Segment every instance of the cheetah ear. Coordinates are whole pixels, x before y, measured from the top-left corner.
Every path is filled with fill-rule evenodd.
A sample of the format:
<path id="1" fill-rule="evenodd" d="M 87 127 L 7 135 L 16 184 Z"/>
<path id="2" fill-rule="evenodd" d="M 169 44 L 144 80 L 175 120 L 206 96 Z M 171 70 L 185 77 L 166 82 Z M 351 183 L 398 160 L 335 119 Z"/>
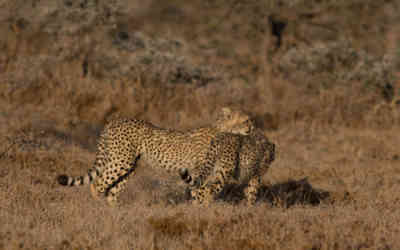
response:
<path id="1" fill-rule="evenodd" d="M 230 108 L 226 106 L 224 107 L 222 107 L 221 112 L 222 116 L 225 117 L 230 116 L 232 112 L 231 108 Z"/>

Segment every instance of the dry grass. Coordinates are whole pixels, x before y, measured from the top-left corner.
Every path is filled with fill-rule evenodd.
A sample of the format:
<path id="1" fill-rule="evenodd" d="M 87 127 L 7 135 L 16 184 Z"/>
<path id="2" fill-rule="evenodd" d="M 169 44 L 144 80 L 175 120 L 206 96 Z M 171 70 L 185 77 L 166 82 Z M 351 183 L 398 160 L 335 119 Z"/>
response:
<path id="1" fill-rule="evenodd" d="M 114 3 L 103 1 L 10 1 L 1 4 L 0 43 L 0 126 L 0 249 L 400 249 L 400 215 L 400 171 L 398 167 L 400 159 L 400 136 L 399 89 L 399 5 L 394 1 L 270 1 L 270 5 L 259 1 L 196 1 L 142 2 L 121 0 Z M 218 108 L 227 105 L 239 107 L 253 115 L 257 124 L 277 146 L 277 157 L 270 170 L 264 177 L 256 207 L 248 207 L 243 204 L 243 187 L 228 187 L 215 203 L 206 208 L 191 205 L 184 185 L 178 178 L 140 164 L 136 175 L 130 179 L 128 191 L 122 195 L 123 206 L 119 209 L 111 208 L 102 202 L 93 200 L 87 188 L 66 188 L 58 186 L 54 178 L 61 173 L 84 174 L 94 161 L 96 137 L 108 119 L 117 116 L 138 117 L 164 127 L 185 129 L 210 123 Z M 281 35 L 281 47 L 276 47 L 278 34 L 271 34 L 271 22 L 287 24 Z"/>

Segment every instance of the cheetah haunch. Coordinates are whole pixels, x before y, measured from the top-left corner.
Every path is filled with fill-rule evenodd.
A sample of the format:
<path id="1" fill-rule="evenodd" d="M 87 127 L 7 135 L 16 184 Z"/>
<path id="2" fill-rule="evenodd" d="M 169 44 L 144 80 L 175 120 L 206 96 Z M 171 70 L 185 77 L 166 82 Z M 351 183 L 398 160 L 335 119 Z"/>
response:
<path id="1" fill-rule="evenodd" d="M 150 123 L 142 120 L 128 119 L 121 119 L 112 121 L 106 125 L 98 141 L 96 159 L 94 163 L 94 167 L 85 176 L 71 177 L 64 175 L 57 176 L 59 184 L 67 186 L 73 186 L 91 183 L 91 191 L 94 197 L 98 197 L 99 194 L 104 194 L 110 205 L 116 205 L 118 202 L 118 195 L 125 187 L 128 177 L 133 174 L 139 158 L 150 166 L 165 169 L 179 174 L 181 167 L 190 170 L 206 164 L 208 153 L 211 147 L 211 142 L 220 132 L 228 132 L 242 134 L 247 134 L 253 129 L 253 125 L 248 115 L 238 111 L 233 111 L 228 108 L 223 108 L 221 113 L 214 125 L 191 130 L 184 132 L 156 127 Z"/>

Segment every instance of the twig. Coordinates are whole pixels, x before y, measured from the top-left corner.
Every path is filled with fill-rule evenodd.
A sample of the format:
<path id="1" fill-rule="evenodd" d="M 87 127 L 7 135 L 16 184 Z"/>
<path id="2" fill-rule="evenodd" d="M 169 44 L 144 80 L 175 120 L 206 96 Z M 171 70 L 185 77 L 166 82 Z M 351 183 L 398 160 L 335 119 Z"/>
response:
<path id="1" fill-rule="evenodd" d="M 5 151 L 0 154 L 0 159 L 2 159 L 11 148 L 13 146 L 17 143 L 16 142 L 15 139 L 11 144 Z"/>

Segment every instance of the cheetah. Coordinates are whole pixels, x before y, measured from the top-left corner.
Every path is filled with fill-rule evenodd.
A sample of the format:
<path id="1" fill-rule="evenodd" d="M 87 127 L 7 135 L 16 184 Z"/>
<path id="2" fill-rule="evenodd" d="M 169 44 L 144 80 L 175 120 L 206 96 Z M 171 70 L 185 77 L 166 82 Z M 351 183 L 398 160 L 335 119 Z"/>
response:
<path id="1" fill-rule="evenodd" d="M 138 160 L 144 161 L 147 165 L 179 174 L 179 169 L 184 167 L 189 170 L 205 162 L 207 154 L 211 146 L 211 141 L 221 132 L 228 132 L 242 134 L 247 134 L 254 129 L 253 123 L 247 114 L 240 111 L 234 111 L 229 108 L 225 107 L 221 111 L 216 121 L 213 125 L 190 130 L 184 132 L 170 129 L 160 128 L 144 120 L 130 119 L 119 119 L 111 121 L 106 125 L 99 138 L 94 166 L 85 176 L 72 177 L 65 175 L 61 175 L 57 177 L 58 183 L 65 186 L 75 186 L 89 184 L 92 195 L 97 199 L 101 193 L 110 205 L 115 206 L 119 204 L 118 199 L 119 193 L 125 188 L 128 178 L 133 175 Z"/>
<path id="2" fill-rule="evenodd" d="M 207 160 L 191 170 L 191 171 L 186 168 L 182 168 L 179 173 L 182 179 L 191 186 L 196 188 L 191 190 L 191 194 L 194 199 L 193 202 L 197 204 L 208 204 L 213 199 L 215 195 L 222 191 L 223 187 L 227 184 L 248 184 L 244 192 L 248 205 L 254 205 L 256 201 L 257 192 L 261 183 L 261 177 L 264 175 L 275 158 L 275 145 L 268 140 L 261 131 L 257 129 L 246 135 L 241 134 L 221 133 L 214 138 L 211 143 L 211 147 L 206 158 Z"/>

